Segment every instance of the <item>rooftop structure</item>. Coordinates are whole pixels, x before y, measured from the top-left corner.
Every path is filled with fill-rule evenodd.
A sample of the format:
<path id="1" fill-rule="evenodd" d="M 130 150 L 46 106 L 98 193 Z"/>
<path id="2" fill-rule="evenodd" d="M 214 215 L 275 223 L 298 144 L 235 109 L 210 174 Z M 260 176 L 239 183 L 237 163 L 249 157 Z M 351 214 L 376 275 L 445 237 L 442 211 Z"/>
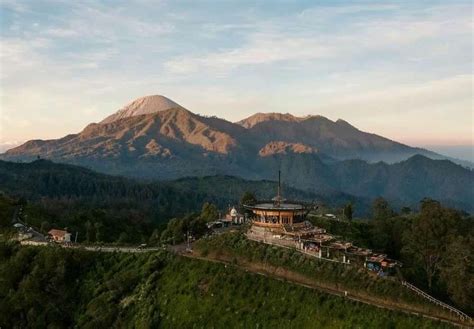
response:
<path id="1" fill-rule="evenodd" d="M 69 233 L 65 230 L 55 229 L 51 229 L 48 233 L 52 240 L 56 242 L 70 242 L 71 240 L 71 233 Z"/>
<path id="2" fill-rule="evenodd" d="M 249 239 L 273 245 L 296 249 L 305 254 L 313 256 L 324 260 L 346 264 L 358 264 L 380 275 L 392 275 L 396 273 L 396 267 L 402 266 L 400 262 L 390 259 L 385 255 L 373 253 L 370 249 L 357 247 L 348 241 L 338 240 L 341 238 L 328 233 L 325 229 L 314 226 L 311 222 L 306 220 L 306 216 L 313 207 L 305 203 L 286 201 L 281 194 L 281 181 L 279 172 L 277 196 L 270 201 L 260 201 L 253 205 L 244 205 L 245 208 L 253 211 L 252 224 L 246 234 Z M 337 217 L 332 214 L 326 214 L 329 220 Z"/>
<path id="3" fill-rule="evenodd" d="M 298 202 L 294 202 L 288 201 L 282 197 L 281 190 L 281 176 L 279 170 L 277 195 L 270 201 L 261 201 L 254 205 L 244 205 L 245 208 L 250 210 L 254 213 L 253 221 L 253 225 L 271 228 L 283 228 L 284 225 L 292 225 L 303 222 L 310 208 L 308 205 Z"/>

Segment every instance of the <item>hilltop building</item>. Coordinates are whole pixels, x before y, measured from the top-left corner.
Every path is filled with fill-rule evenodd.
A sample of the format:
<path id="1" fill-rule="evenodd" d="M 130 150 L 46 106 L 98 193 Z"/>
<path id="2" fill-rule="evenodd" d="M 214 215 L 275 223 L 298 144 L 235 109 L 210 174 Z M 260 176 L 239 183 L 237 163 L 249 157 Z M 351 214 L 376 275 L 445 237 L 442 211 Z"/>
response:
<path id="1" fill-rule="evenodd" d="M 294 248 L 306 254 L 322 259 L 348 264 L 357 264 L 381 275 L 393 274 L 400 263 L 394 260 L 388 259 L 386 255 L 373 253 L 370 249 L 356 247 L 351 242 L 339 240 L 336 236 L 329 234 L 325 229 L 316 227 L 307 219 L 308 212 L 317 207 L 302 202 L 288 201 L 281 196 L 281 181 L 279 172 L 277 196 L 270 201 L 260 201 L 253 205 L 244 205 L 245 209 L 252 210 L 251 225 L 246 235 L 249 239 L 269 244 Z"/>
<path id="2" fill-rule="evenodd" d="M 52 241 L 60 243 L 67 243 L 71 242 L 71 233 L 67 232 L 67 230 L 53 229 L 51 229 L 48 233 L 48 234 Z"/>
<path id="3" fill-rule="evenodd" d="M 214 229 L 218 228 L 229 227 L 233 225 L 240 225 L 246 223 L 247 220 L 245 215 L 238 212 L 236 208 L 233 205 L 231 208 L 229 204 L 229 208 L 228 211 L 223 218 L 218 219 L 218 220 L 207 223 L 207 227 L 210 229 Z"/>
<path id="4" fill-rule="evenodd" d="M 244 205 L 245 208 L 252 211 L 253 215 L 252 220 L 252 226 L 273 229 L 279 229 L 297 227 L 303 225 L 307 215 L 312 206 L 299 202 L 294 202 L 288 201 L 281 196 L 281 176 L 279 171 L 277 195 L 270 201 L 261 201 L 253 205 Z"/>
<path id="5" fill-rule="evenodd" d="M 224 219 L 226 221 L 228 221 L 232 223 L 233 224 L 243 224 L 245 221 L 245 216 L 237 211 L 235 207 L 232 207 L 226 215 Z"/>

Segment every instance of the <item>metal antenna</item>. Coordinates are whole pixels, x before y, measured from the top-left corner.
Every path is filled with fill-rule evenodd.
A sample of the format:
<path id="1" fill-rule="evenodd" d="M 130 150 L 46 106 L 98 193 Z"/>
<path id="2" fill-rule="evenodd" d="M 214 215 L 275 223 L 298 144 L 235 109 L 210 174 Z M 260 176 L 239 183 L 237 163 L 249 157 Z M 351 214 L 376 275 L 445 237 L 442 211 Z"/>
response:
<path id="1" fill-rule="evenodd" d="M 279 170 L 278 173 L 278 192 L 277 194 L 279 200 L 281 196 L 280 192 L 281 194 L 281 170 Z"/>
<path id="2" fill-rule="evenodd" d="M 278 185 L 277 194 L 272 200 L 274 201 L 275 205 L 280 206 L 281 202 L 285 200 L 281 195 L 281 172 L 279 169 L 278 174 Z"/>

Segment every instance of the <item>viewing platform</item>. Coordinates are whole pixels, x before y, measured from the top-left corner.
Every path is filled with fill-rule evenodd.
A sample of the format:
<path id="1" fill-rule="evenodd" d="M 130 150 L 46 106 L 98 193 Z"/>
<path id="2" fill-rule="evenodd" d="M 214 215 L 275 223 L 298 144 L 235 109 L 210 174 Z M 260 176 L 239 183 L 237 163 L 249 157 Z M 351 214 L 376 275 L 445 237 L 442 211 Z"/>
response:
<path id="1" fill-rule="evenodd" d="M 281 196 L 280 173 L 279 176 L 277 196 L 271 200 L 259 201 L 251 205 L 242 205 L 252 212 L 251 225 L 246 235 L 249 239 L 265 243 L 298 250 L 303 253 L 324 260 L 338 262 L 346 264 L 356 264 L 382 276 L 395 274 L 397 266 L 402 266 L 399 262 L 388 258 L 383 254 L 374 254 L 372 250 L 355 246 L 350 241 L 343 241 L 338 237 L 332 235 L 322 228 L 316 227 L 306 219 L 308 212 L 316 207 L 310 204 L 294 201 L 288 201 Z"/>

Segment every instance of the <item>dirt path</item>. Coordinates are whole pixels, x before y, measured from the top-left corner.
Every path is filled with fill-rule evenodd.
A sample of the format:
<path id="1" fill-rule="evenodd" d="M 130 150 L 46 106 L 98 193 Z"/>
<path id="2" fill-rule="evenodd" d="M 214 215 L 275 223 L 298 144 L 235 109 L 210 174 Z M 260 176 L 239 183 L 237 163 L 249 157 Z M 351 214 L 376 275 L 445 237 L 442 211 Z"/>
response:
<path id="1" fill-rule="evenodd" d="M 357 294 L 340 289 L 333 286 L 325 285 L 299 273 L 280 267 L 278 267 L 263 263 L 249 262 L 245 260 L 239 259 L 237 263 L 232 262 L 232 258 L 224 255 L 211 254 L 204 256 L 195 252 L 193 253 L 184 252 L 178 254 L 185 257 L 224 264 L 228 266 L 235 266 L 245 271 L 272 278 L 281 281 L 285 281 L 312 289 L 324 292 L 333 295 L 380 308 L 394 311 L 398 311 L 413 315 L 420 316 L 433 320 L 441 321 L 456 326 L 466 328 L 474 328 L 473 326 L 457 320 L 438 314 L 434 315 L 416 307 L 415 305 L 410 305 L 388 301 L 381 298 L 375 298 L 369 295 Z"/>
<path id="2" fill-rule="evenodd" d="M 278 280 L 293 283 L 311 289 L 316 290 L 333 295 L 380 308 L 394 311 L 398 311 L 413 315 L 420 316 L 433 320 L 437 320 L 443 322 L 456 326 L 466 328 L 474 328 L 473 325 L 439 314 L 434 315 L 423 310 L 414 305 L 399 303 L 380 298 L 377 298 L 371 295 L 346 291 L 337 287 L 322 283 L 302 274 L 280 267 L 273 266 L 265 263 L 251 262 L 244 259 L 238 259 L 236 264 L 234 260 L 235 257 L 222 254 L 210 254 L 205 256 L 201 255 L 196 252 L 188 252 L 186 244 L 169 247 L 168 250 L 173 253 L 184 257 L 223 264 L 227 266 L 234 266 L 242 270 Z M 154 248 L 138 249 L 134 247 L 89 247 L 80 246 L 76 247 L 95 252 L 114 252 L 137 253 L 154 252 L 163 248 Z"/>

